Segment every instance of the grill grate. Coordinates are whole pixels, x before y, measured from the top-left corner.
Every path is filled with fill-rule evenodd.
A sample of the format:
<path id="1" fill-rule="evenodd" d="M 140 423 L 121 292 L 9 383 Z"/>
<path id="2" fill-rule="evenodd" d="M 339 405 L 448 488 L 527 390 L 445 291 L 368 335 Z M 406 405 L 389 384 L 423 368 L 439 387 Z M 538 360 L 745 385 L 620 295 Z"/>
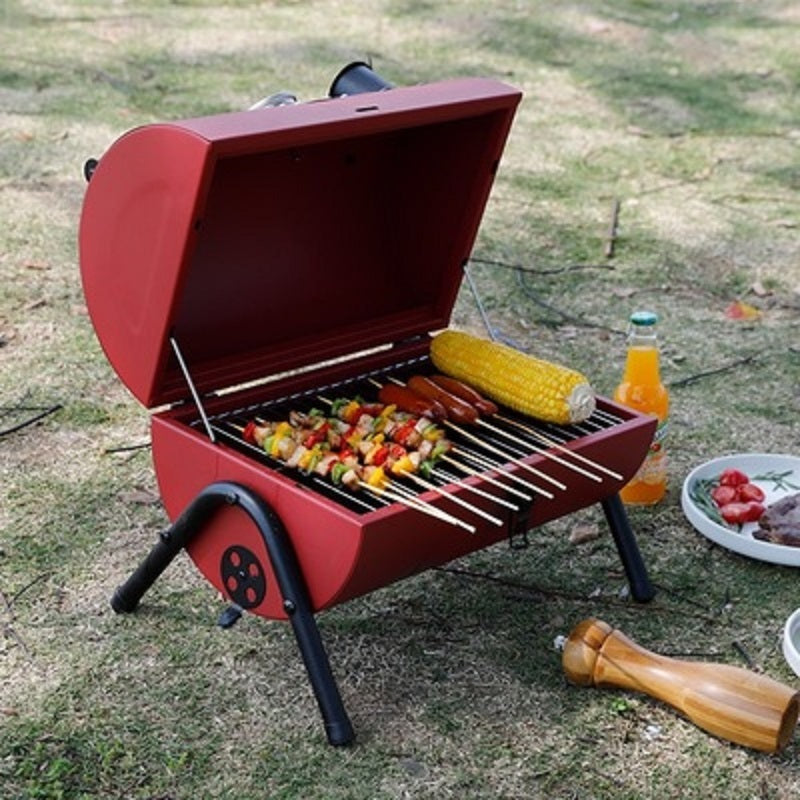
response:
<path id="1" fill-rule="evenodd" d="M 591 417 L 581 423 L 563 426 L 532 419 L 502 407 L 499 413 L 470 428 L 444 423 L 447 438 L 454 444 L 452 452 L 439 460 L 431 473 L 429 486 L 410 476 L 393 480 L 392 487 L 416 498 L 428 491 L 439 491 L 454 483 L 467 486 L 469 492 L 490 497 L 493 503 L 517 511 L 539 497 L 551 498 L 568 487 L 550 474 L 549 465 L 558 464 L 584 477 L 600 482 L 608 478 L 620 479 L 617 473 L 574 452 L 569 445 L 587 437 L 613 428 L 625 421 L 606 409 L 598 408 Z M 430 373 L 432 368 L 428 357 L 421 357 L 298 392 L 209 415 L 207 421 L 216 438 L 251 458 L 359 514 L 367 514 L 395 502 L 391 497 L 364 491 L 353 491 L 332 483 L 328 478 L 299 471 L 242 438 L 242 429 L 251 420 L 275 422 L 288 419 L 290 412 L 307 413 L 315 408 L 324 410 L 326 403 L 333 399 L 358 397 L 367 402 L 377 402 L 377 385 L 394 380 L 404 381 L 413 374 Z M 538 468 L 519 463 L 537 454 L 545 456 Z M 470 475 L 481 475 L 482 486 L 466 480 Z M 198 428 L 205 425 L 205 420 L 197 419 L 191 424 Z"/>

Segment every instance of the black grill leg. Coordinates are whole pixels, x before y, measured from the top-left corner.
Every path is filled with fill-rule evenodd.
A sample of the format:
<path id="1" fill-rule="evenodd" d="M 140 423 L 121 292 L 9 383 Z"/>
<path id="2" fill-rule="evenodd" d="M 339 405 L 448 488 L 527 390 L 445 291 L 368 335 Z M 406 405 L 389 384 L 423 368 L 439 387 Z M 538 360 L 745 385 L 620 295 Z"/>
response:
<path id="1" fill-rule="evenodd" d="M 354 731 L 343 705 L 313 613 L 306 586 L 291 543 L 279 519 L 259 495 L 235 483 L 218 482 L 207 487 L 200 493 L 156 544 L 134 572 L 114 593 L 110 604 L 117 613 L 134 611 L 141 598 L 194 534 L 200 530 L 207 519 L 223 504 L 237 505 L 249 515 L 261 534 L 284 601 L 284 606 L 292 626 L 324 723 L 329 744 L 346 746 L 354 740 Z"/>
<path id="2" fill-rule="evenodd" d="M 601 501 L 602 507 L 624 567 L 632 595 L 638 602 L 646 602 L 652 600 L 655 595 L 655 590 L 651 583 L 634 535 L 623 503 L 617 493 Z"/>

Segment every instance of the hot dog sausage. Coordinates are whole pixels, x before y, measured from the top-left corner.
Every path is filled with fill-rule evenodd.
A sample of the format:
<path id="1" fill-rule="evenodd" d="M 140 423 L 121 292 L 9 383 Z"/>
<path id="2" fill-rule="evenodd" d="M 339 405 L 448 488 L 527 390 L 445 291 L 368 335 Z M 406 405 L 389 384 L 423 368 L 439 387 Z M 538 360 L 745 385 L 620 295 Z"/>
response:
<path id="1" fill-rule="evenodd" d="M 379 401 L 386 405 L 395 405 L 398 409 L 415 415 L 422 416 L 439 421 L 446 418 L 446 410 L 441 403 L 433 399 L 424 397 L 414 392 L 409 388 L 404 387 L 388 382 L 379 389 Z"/>
<path id="2" fill-rule="evenodd" d="M 490 416 L 498 412 L 498 406 L 493 402 L 480 394 L 470 386 L 460 381 L 445 375 L 435 374 L 429 377 L 433 382 L 449 393 L 465 401 L 477 409 L 480 414 L 484 414 Z"/>
<path id="3" fill-rule="evenodd" d="M 448 419 L 454 422 L 465 424 L 474 424 L 478 422 L 479 416 L 477 409 L 455 396 L 444 390 L 428 378 L 420 375 L 415 375 L 408 380 L 407 385 L 411 391 L 422 397 L 439 402 L 444 408 Z"/>

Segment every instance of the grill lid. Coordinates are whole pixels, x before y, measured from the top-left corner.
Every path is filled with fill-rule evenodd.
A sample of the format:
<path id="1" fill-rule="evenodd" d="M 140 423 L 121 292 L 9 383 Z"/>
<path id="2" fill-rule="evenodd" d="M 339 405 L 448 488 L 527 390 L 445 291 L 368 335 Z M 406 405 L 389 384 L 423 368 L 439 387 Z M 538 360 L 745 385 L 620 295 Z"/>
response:
<path id="1" fill-rule="evenodd" d="M 446 327 L 520 95 L 519 91 L 490 79 L 462 79 L 374 93 L 139 127 L 120 137 L 100 159 L 86 191 L 79 230 L 81 274 L 90 316 L 107 357 L 131 392 L 148 408 L 184 399 L 189 393 L 169 339 L 178 343 L 199 393 L 206 393 Z"/>

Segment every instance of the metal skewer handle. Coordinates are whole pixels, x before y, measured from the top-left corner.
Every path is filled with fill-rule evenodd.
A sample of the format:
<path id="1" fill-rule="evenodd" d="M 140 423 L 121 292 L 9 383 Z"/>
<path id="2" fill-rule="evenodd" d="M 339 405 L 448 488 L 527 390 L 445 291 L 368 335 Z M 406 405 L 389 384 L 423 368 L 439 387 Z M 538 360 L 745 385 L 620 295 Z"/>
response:
<path id="1" fill-rule="evenodd" d="M 643 692 L 672 706 L 699 727 L 716 736 L 760 751 L 775 752 L 787 745 L 797 724 L 800 692 L 767 677 L 742 668 L 716 663 L 682 661 L 652 653 L 600 620 L 588 619 L 578 624 L 570 634 L 563 652 L 563 667 L 569 681 L 582 686 L 615 687 Z"/>

